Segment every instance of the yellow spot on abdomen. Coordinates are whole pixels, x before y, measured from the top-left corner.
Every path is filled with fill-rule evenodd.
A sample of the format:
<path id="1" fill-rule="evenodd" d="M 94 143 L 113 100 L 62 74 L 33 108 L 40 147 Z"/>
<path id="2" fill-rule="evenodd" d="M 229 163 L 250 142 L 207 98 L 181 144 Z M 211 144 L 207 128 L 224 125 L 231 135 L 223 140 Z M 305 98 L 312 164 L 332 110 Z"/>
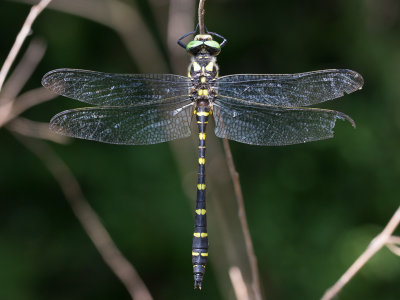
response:
<path id="1" fill-rule="evenodd" d="M 202 233 L 198 232 L 196 232 L 193 234 L 195 238 L 196 237 L 201 238 L 199 237 L 204 238 L 208 236 L 208 234 L 207 233 L 203 233 L 202 231 Z"/>
<path id="2" fill-rule="evenodd" d="M 206 134 L 204 133 L 199 133 L 199 139 L 201 140 L 205 140 L 206 138 Z"/>
<path id="3" fill-rule="evenodd" d="M 208 253 L 201 253 L 201 256 L 206 257 L 208 256 Z"/>
<path id="4" fill-rule="evenodd" d="M 199 252 L 192 252 L 192 256 L 199 256 Z"/>
<path id="5" fill-rule="evenodd" d="M 199 164 L 205 164 L 205 158 L 199 158 L 198 160 Z"/>
<path id="6" fill-rule="evenodd" d="M 205 215 L 206 213 L 206 209 L 196 209 L 195 211 L 197 215 Z"/>
<path id="7" fill-rule="evenodd" d="M 206 189 L 206 185 L 204 184 L 198 184 L 197 187 L 198 190 L 205 190 Z"/>

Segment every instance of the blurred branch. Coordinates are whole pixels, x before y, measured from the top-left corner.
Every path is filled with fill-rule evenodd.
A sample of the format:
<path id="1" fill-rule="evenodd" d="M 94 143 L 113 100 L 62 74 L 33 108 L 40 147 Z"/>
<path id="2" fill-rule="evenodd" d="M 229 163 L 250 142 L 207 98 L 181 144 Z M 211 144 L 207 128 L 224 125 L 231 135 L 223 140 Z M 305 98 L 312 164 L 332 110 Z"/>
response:
<path id="1" fill-rule="evenodd" d="M 7 128 L 11 131 L 22 135 L 15 134 L 16 138 L 42 160 L 59 184 L 73 211 L 106 263 L 126 288 L 133 299 L 140 300 L 152 300 L 151 295 L 133 267 L 116 246 L 108 233 L 101 223 L 97 215 L 87 202 L 76 179 L 66 165 L 52 150 L 48 145 L 37 140 L 25 138 L 24 136 L 36 138 L 47 139 L 58 142 L 65 142 L 65 137 L 55 135 L 50 133 L 47 123 L 40 123 L 17 117 L 28 108 L 51 99 L 57 96 L 41 88 L 33 89 L 16 98 L 43 56 L 45 49 L 44 43 L 36 39 L 30 44 L 22 59 L 5 85 L 0 97 L 0 127 L 7 123 Z M 0 72 L 0 90 L 3 85 L 6 76 L 31 28 L 33 21 L 51 0 L 47 0 L 33 6 Z"/>
<path id="2" fill-rule="evenodd" d="M 25 21 L 21 30 L 17 36 L 16 40 L 9 53 L 0 71 L 0 92 L 1 90 L 6 77 L 16 57 L 19 52 L 22 45 L 26 38 L 29 34 L 33 23 L 36 18 L 51 1 L 52 0 L 41 0 L 38 4 L 33 6 L 30 11 Z"/>
<path id="3" fill-rule="evenodd" d="M 181 36 L 187 32 L 193 29 L 193 13 L 195 9 L 194 1 L 180 0 L 171 0 L 169 7 L 168 25 L 167 38 L 167 42 L 169 55 L 171 62 L 172 67 L 174 72 L 179 74 L 183 74 L 187 72 L 188 57 L 187 53 L 180 48 L 177 44 L 177 38 Z"/>
<path id="4" fill-rule="evenodd" d="M 0 127 L 4 126 L 5 124 L 9 122 L 13 119 L 17 117 L 26 110 L 34 106 L 39 104 L 50 100 L 56 97 L 57 95 L 51 93 L 44 88 L 40 87 L 26 92 L 14 100 L 10 100 L 0 105 Z"/>
<path id="5" fill-rule="evenodd" d="M 229 274 L 235 293 L 236 299 L 241 300 L 250 300 L 245 281 L 244 282 L 243 276 L 239 268 L 235 266 L 234 266 L 229 269 Z"/>
<path id="6" fill-rule="evenodd" d="M 53 133 L 49 130 L 49 126 L 47 122 L 45 123 L 32 121 L 21 117 L 19 117 L 10 122 L 6 126 L 6 128 L 14 132 L 27 137 L 43 139 L 49 140 L 53 142 L 60 143 L 65 143 L 69 140 L 67 137 L 59 135 Z"/>
<path id="7" fill-rule="evenodd" d="M 3 89 L 0 94 L 0 127 L 15 118 L 23 112 L 31 107 L 46 101 L 48 101 L 58 96 L 41 87 L 28 91 L 17 97 L 21 90 L 28 80 L 43 57 L 46 48 L 44 42 L 36 38 L 30 42 L 30 43 L 22 58 L 18 63 L 16 67 L 4 84 Z"/>
<path id="8" fill-rule="evenodd" d="M 15 118 L 23 112 L 31 107 L 54 98 L 57 96 L 41 87 L 36 89 L 31 90 L 17 97 L 25 84 L 43 57 L 45 50 L 45 45 L 40 39 L 33 39 L 30 43 L 22 58 L 18 63 L 16 67 L 4 85 L 3 89 L 0 94 L 0 127 Z"/>
<path id="9" fill-rule="evenodd" d="M 138 300 L 151 300 L 152 297 L 141 279 L 134 268 L 118 249 L 107 231 L 102 224 L 99 218 L 84 196 L 78 182 L 70 170 L 67 166 L 46 143 L 17 136 L 17 139 L 37 156 L 45 165 L 56 180 L 69 203 L 75 215 L 96 247 L 105 262 L 124 285 L 133 299 Z"/>
<path id="10" fill-rule="evenodd" d="M 168 69 L 163 56 L 156 41 L 138 11 L 133 7 L 133 3 L 128 4 L 122 1 L 116 0 L 58 0 L 50 4 L 49 8 L 72 14 L 78 16 L 94 21 L 109 27 L 115 30 L 122 40 L 141 72 L 166 72 Z M 31 3 L 35 0 L 13 0 L 19 2 Z"/>
<path id="11" fill-rule="evenodd" d="M 366 249 L 351 266 L 339 279 L 335 284 L 326 291 L 321 300 L 328 300 L 332 299 L 338 295 L 338 294 L 343 288 L 360 270 L 380 249 L 386 245 L 390 244 L 394 239 L 397 243 L 399 242 L 398 237 L 391 236 L 395 229 L 399 226 L 400 222 L 400 207 L 398 207 L 396 211 L 382 232 L 373 239 Z"/>
<path id="12" fill-rule="evenodd" d="M 4 84 L 3 90 L 1 92 L 1 96 L 0 103 L 6 99 L 10 100 L 15 98 L 21 91 L 23 87 L 31 76 L 39 63 L 42 59 L 46 50 L 46 45 L 44 41 L 38 38 L 33 38 L 29 44 L 21 59 L 8 79 Z"/>
<path id="13" fill-rule="evenodd" d="M 235 194 L 238 205 L 238 215 L 243 233 L 245 240 L 248 259 L 250 263 L 252 278 L 252 287 L 255 299 L 260 300 L 262 299 L 260 285 L 259 273 L 257 263 L 257 259 L 255 254 L 248 225 L 243 198 L 239 177 L 239 175 L 235 168 L 231 151 L 229 143 L 227 139 L 223 139 L 223 144 L 227 162 L 228 167 L 233 183 Z"/>
<path id="14" fill-rule="evenodd" d="M 400 237 L 396 236 L 391 236 L 389 239 L 387 244 L 386 245 L 389 249 L 393 253 L 398 256 L 400 256 Z"/>

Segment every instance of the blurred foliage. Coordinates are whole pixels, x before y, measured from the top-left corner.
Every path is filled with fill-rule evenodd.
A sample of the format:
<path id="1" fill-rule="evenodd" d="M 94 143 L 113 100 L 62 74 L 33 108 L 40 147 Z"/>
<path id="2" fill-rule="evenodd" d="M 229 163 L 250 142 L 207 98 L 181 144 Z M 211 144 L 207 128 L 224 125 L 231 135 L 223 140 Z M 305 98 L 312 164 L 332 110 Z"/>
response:
<path id="1" fill-rule="evenodd" d="M 396 0 L 334 0 L 322 1 L 208 0 L 206 4 L 206 26 L 224 36 L 229 40 L 218 60 L 222 75 L 236 73 L 294 73 L 329 68 L 348 68 L 360 72 L 365 80 L 365 89 L 323 106 L 348 113 L 358 123 L 355 131 L 348 123 L 338 122 L 334 139 L 306 144 L 283 147 L 256 147 L 232 142 L 233 154 L 241 179 L 249 222 L 260 269 L 263 288 L 267 299 L 317 299 L 343 273 L 387 222 L 400 202 L 400 121 L 400 3 Z M 68 146 L 54 145 L 54 149 L 64 159 L 78 179 L 88 200 L 95 209 L 121 250 L 134 265 L 156 299 L 220 299 L 211 263 L 208 269 L 203 291 L 193 291 L 190 258 L 192 227 L 192 209 L 183 191 L 182 182 L 168 144 L 128 147 L 73 140 Z M 104 263 L 73 215 L 56 182 L 37 158 L 21 145 L 4 129 L 0 129 L 0 299 L 24 300 L 47 299 L 129 299 L 129 295 Z M 139 71 L 118 36 L 111 29 L 79 17 L 47 9 L 34 24 L 33 35 L 42 37 L 48 44 L 47 54 L 25 89 L 38 87 L 43 73 L 61 67 L 89 69 L 107 72 L 134 73 Z M 339 299 L 400 299 L 400 259 L 384 249 L 368 264 L 342 292 Z M 3 62 L 29 10 L 26 4 L 0 1 L 0 61 Z M 67 108 L 79 106 L 76 102 L 59 97 L 55 100 L 30 109 L 23 116 L 33 120 L 46 122 L 56 113 Z M 150 4 L 145 1 L 137 1 L 138 8 L 162 47 L 166 44 L 162 33 L 157 32 Z"/>

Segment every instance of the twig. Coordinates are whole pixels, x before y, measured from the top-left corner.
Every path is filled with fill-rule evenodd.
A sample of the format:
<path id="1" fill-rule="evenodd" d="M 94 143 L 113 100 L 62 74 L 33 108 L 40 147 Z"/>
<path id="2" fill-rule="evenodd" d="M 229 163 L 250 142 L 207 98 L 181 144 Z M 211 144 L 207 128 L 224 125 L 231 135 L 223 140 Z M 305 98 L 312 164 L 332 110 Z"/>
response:
<path id="1" fill-rule="evenodd" d="M 321 300 L 326 300 L 333 299 L 343 288 L 360 270 L 376 253 L 390 241 L 393 233 L 400 223 L 400 206 L 394 214 L 382 232 L 371 241 L 367 248 L 350 267 L 339 279 L 335 284 L 326 291 Z"/>
<path id="2" fill-rule="evenodd" d="M 133 299 L 138 300 L 151 300 L 152 297 L 141 279 L 134 268 L 118 249 L 109 234 L 100 221 L 97 215 L 85 198 L 77 181 L 68 167 L 46 143 L 31 139 L 28 139 L 18 136 L 17 139 L 36 155 L 43 162 L 59 184 L 75 215 L 87 233 L 106 263 L 124 285 Z"/>
<path id="3" fill-rule="evenodd" d="M 45 54 L 46 46 L 45 42 L 39 38 L 33 38 L 30 42 L 28 46 L 21 59 L 19 60 L 17 65 L 4 84 L 1 94 L 0 104 L 4 103 L 4 101 L 14 100 L 21 91 L 23 87 L 29 79 L 40 62 Z"/>
<path id="4" fill-rule="evenodd" d="M 133 267 L 116 246 L 108 233 L 101 223 L 97 215 L 85 199 L 77 181 L 65 163 L 44 143 L 16 135 L 19 140 L 42 160 L 57 181 L 76 216 L 106 263 L 126 288 L 133 299 L 140 300 L 152 300 L 151 295 Z M 15 70 L 2 94 L 2 104 L 0 108 L 0 126 L 8 122 L 19 115 L 24 110 L 39 103 L 52 99 L 54 95 L 49 93 L 42 88 L 35 89 L 25 93 L 15 100 L 15 98 L 45 52 L 42 44 L 33 41 L 26 52 L 24 58 Z M 49 4 L 51 0 L 43 0 L 38 4 L 32 7 L 0 72 L 0 91 L 11 67 L 25 39 L 30 32 L 33 22 L 45 7 Z M 34 122 L 19 118 L 8 124 L 9 130 L 32 137 L 51 139 L 48 133 L 48 126 L 41 123 Z M 30 51 L 34 49 L 39 51 Z"/>
<path id="5" fill-rule="evenodd" d="M 14 100 L 6 102 L 0 105 L 0 127 L 1 127 L 8 122 L 15 118 L 23 112 L 31 107 L 50 100 L 54 99 L 57 95 L 51 93 L 43 87 L 33 89 L 24 93 Z"/>
<path id="6" fill-rule="evenodd" d="M 27 136 L 27 137 L 43 139 L 51 141 L 58 143 L 66 143 L 69 139 L 64 136 L 58 135 L 50 131 L 48 123 L 31 121 L 31 120 L 20 117 L 13 120 L 6 125 L 6 128 L 21 135 Z"/>
<path id="7" fill-rule="evenodd" d="M 205 12 L 204 8 L 205 0 L 200 0 L 199 4 L 198 13 L 199 29 L 199 33 L 201 34 L 205 34 L 204 16 Z"/>
<path id="8" fill-rule="evenodd" d="M 18 63 L 16 67 L 5 83 L 0 94 L 0 127 L 19 115 L 24 111 L 29 108 L 40 103 L 50 100 L 57 96 L 42 88 L 33 89 L 16 98 L 27 81 L 32 74 L 44 55 L 45 49 L 45 43 L 38 39 L 33 39 L 30 43 L 22 58 Z"/>
<path id="9" fill-rule="evenodd" d="M 30 11 L 25 21 L 21 30 L 18 35 L 0 71 L 0 92 L 2 89 L 3 84 L 11 66 L 15 60 L 16 57 L 19 52 L 22 45 L 26 38 L 29 34 L 31 30 L 32 25 L 34 21 L 43 10 L 52 0 L 41 0 L 38 4 L 33 6 Z"/>
<path id="10" fill-rule="evenodd" d="M 49 8 L 57 10 L 94 21 L 109 27 L 116 31 L 135 62 L 140 72 L 153 73 L 161 73 L 166 72 L 168 68 L 160 48 L 151 31 L 138 10 L 135 6 L 130 4 L 126 1 L 120 0 L 84 0 L 58 0 L 51 3 Z M 18 2 L 31 3 L 36 0 L 12 0 Z"/>
<path id="11" fill-rule="evenodd" d="M 233 182 L 236 198 L 238 205 L 238 214 L 242 229 L 245 240 L 247 253 L 250 264 L 252 276 L 252 286 L 254 294 L 257 300 L 262 300 L 260 286 L 259 273 L 257 263 L 257 259 L 255 255 L 250 233 L 247 221 L 244 204 L 239 177 L 239 175 L 235 169 L 232 155 L 228 140 L 223 138 L 223 143 L 227 162 L 230 174 Z"/>
<path id="12" fill-rule="evenodd" d="M 394 254 L 398 256 L 400 256 L 400 237 L 396 236 L 391 236 L 388 241 L 386 245 L 390 251 Z"/>
<path id="13" fill-rule="evenodd" d="M 241 300 L 250 300 L 246 285 L 244 281 L 243 276 L 239 268 L 235 266 L 234 266 L 229 269 L 229 275 L 235 292 L 236 298 L 236 299 Z"/>

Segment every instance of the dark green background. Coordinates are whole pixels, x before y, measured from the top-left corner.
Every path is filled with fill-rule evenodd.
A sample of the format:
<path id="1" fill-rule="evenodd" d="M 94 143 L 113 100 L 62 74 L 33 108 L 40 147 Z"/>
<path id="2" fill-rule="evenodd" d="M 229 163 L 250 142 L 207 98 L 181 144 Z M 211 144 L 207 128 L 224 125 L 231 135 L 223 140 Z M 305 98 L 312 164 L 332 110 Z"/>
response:
<path id="1" fill-rule="evenodd" d="M 293 73 L 332 68 L 348 68 L 358 71 L 366 79 L 363 90 L 322 106 L 348 113 L 358 125 L 355 130 L 347 123 L 338 121 L 334 139 L 307 144 L 282 147 L 260 147 L 231 143 L 236 166 L 240 174 L 250 228 L 259 265 L 263 290 L 267 299 L 318 299 L 329 286 L 334 283 L 385 225 L 399 204 L 400 196 L 400 3 L 396 0 L 220 1 L 206 0 L 206 24 L 209 29 L 225 36 L 229 41 L 218 59 L 222 75 L 236 73 Z M 201 292 L 193 291 L 190 259 L 192 211 L 182 186 L 183 182 L 168 144 L 132 147 L 108 145 L 87 141 L 75 140 L 67 146 L 50 144 L 72 170 L 79 181 L 86 197 L 97 212 L 121 250 L 135 266 L 156 299 L 221 299 L 211 263 Z M 55 299 L 129 299 L 128 293 L 104 263 L 72 213 L 58 185 L 41 162 L 2 127 L 0 136 L 0 300 Z M 38 87 L 43 73 L 56 68 L 67 67 L 122 73 L 139 72 L 120 39 L 111 29 L 88 20 L 47 9 L 34 24 L 34 36 L 41 36 L 48 44 L 47 52 L 25 89 Z M 383 248 L 343 291 L 338 299 L 400 299 L 400 259 Z M 29 10 L 27 5 L 1 0 L 0 5 L 0 61 L 3 62 Z M 57 112 L 80 104 L 60 97 L 31 109 L 22 115 L 32 120 L 46 122 Z M 155 18 L 147 1 L 137 1 L 137 7 L 162 48 L 166 41 L 154 24 Z"/>

